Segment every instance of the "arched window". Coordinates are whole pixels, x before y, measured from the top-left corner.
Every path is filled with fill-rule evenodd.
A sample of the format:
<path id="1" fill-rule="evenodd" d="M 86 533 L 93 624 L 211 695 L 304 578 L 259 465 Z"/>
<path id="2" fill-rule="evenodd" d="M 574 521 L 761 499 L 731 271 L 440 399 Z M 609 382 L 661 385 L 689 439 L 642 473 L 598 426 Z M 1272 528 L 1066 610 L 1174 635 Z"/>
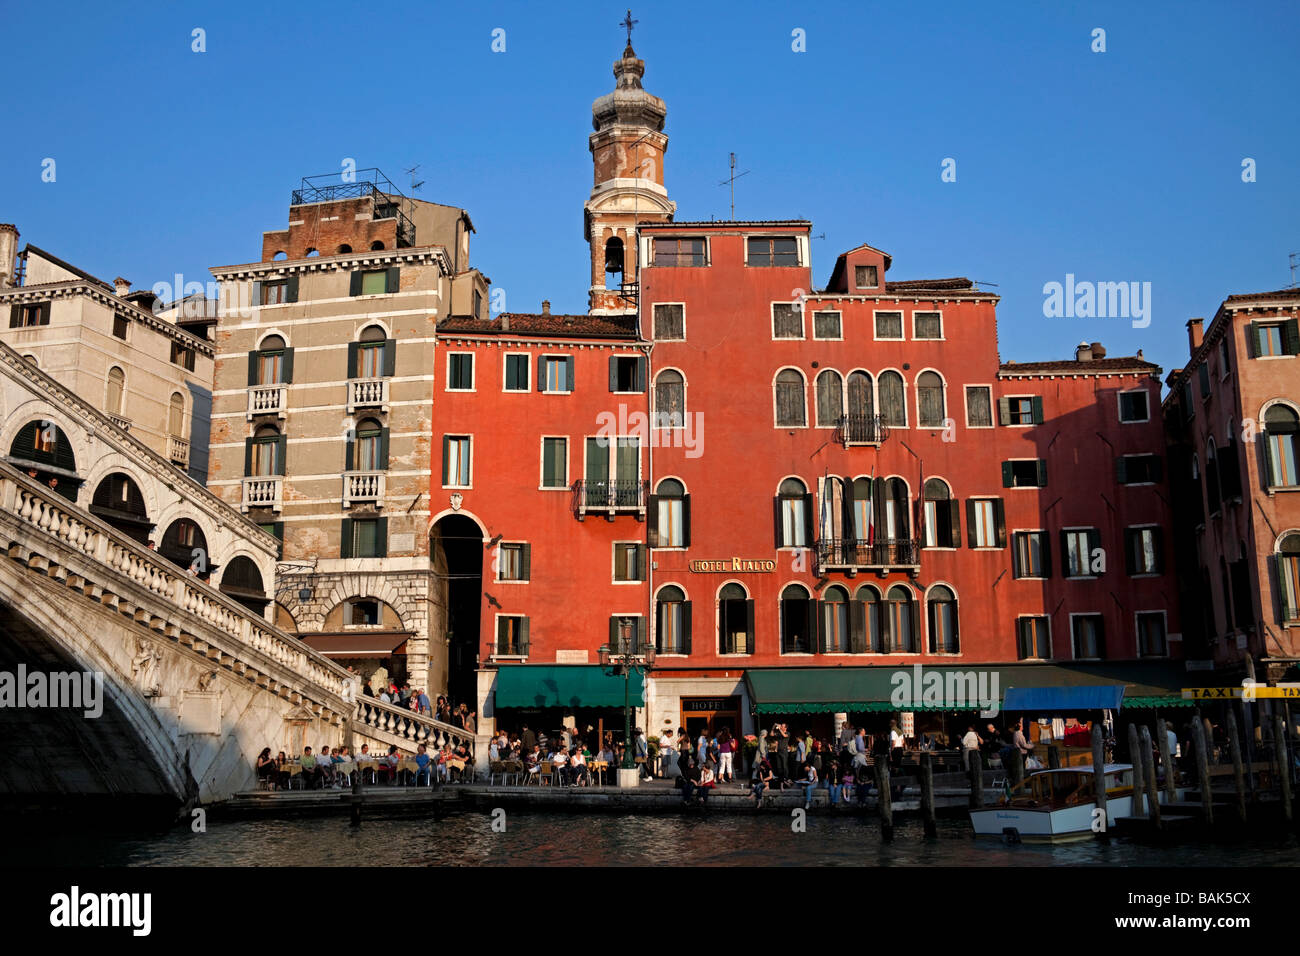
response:
<path id="1" fill-rule="evenodd" d="M 282 250 L 274 253 L 273 257 L 273 261 L 283 260 L 287 258 L 287 253 Z"/>
<path id="2" fill-rule="evenodd" d="M 353 252 L 353 247 L 349 244 L 345 243 L 338 246 L 336 254 L 349 254 Z"/>
<path id="3" fill-rule="evenodd" d="M 82 481 L 77 475 L 75 458 L 71 443 L 60 427 L 47 419 L 27 422 L 19 431 L 11 444 L 9 455 L 10 463 L 28 473 L 35 472 L 34 479 L 48 485 L 69 500 L 75 501 Z"/>
<path id="4" fill-rule="evenodd" d="M 848 653 L 857 648 L 851 648 L 849 603 L 847 590 L 837 585 L 831 585 L 824 590 L 820 604 L 819 627 L 819 648 L 822 653 Z"/>
<path id="5" fill-rule="evenodd" d="M 918 422 L 921 427 L 942 427 L 946 416 L 943 379 L 934 371 L 925 371 L 917 377 L 916 384 L 918 411 Z"/>
<path id="6" fill-rule="evenodd" d="M 123 410 L 125 383 L 125 377 L 122 369 L 115 366 L 109 370 L 107 381 L 106 411 L 109 415 L 121 417 Z"/>
<path id="7" fill-rule="evenodd" d="M 862 371 L 854 371 L 848 376 L 847 396 L 848 414 L 851 421 L 860 419 L 864 421 L 873 418 L 875 413 L 874 406 L 873 384 L 871 376 L 867 373 Z"/>
<path id="8" fill-rule="evenodd" d="M 184 400 L 180 392 L 172 393 L 170 401 L 169 414 L 169 434 L 176 437 L 184 437 L 184 415 L 185 411 Z"/>
<path id="9" fill-rule="evenodd" d="M 877 479 L 879 488 L 877 518 L 879 525 L 877 539 L 884 539 L 884 543 L 901 543 L 910 538 L 910 504 L 906 482 L 898 476 L 882 480 Z"/>
<path id="10" fill-rule="evenodd" d="M 776 547 L 808 547 L 812 522 L 812 496 L 808 493 L 805 485 L 799 479 L 789 478 L 781 482 L 775 504 Z"/>
<path id="11" fill-rule="evenodd" d="M 916 602 L 911 591 L 902 585 L 895 585 L 887 592 L 885 603 L 885 611 L 888 651 L 894 653 L 917 653 L 916 634 L 918 627 Z"/>
<path id="12" fill-rule="evenodd" d="M 1208 513 L 1212 515 L 1221 511 L 1221 505 L 1218 462 L 1214 440 L 1212 436 L 1208 441 L 1207 448 L 1206 481 Z"/>
<path id="13" fill-rule="evenodd" d="M 291 366 L 292 357 L 291 350 L 287 349 L 285 340 L 280 335 L 269 335 L 262 342 L 258 351 L 255 355 L 255 379 L 249 383 L 264 386 L 285 383 L 291 380 Z"/>
<path id="14" fill-rule="evenodd" d="M 682 589 L 674 585 L 667 585 L 660 589 L 657 596 L 656 617 L 656 652 L 663 654 L 690 654 L 691 624 L 691 605 Z"/>
<path id="15" fill-rule="evenodd" d="M 385 246 L 384 241 L 376 240 L 371 243 L 370 248 L 371 251 L 380 251 L 384 250 Z"/>
<path id="16" fill-rule="evenodd" d="M 954 548 L 960 545 L 960 513 L 959 502 L 952 498 L 948 485 L 942 479 L 932 478 L 925 482 L 923 494 L 924 500 L 924 546 L 930 548 Z"/>
<path id="17" fill-rule="evenodd" d="M 246 474 L 251 477 L 267 477 L 284 474 L 284 438 L 275 426 L 263 425 L 256 430 L 253 437 L 248 440 L 246 452 Z"/>
<path id="18" fill-rule="evenodd" d="M 853 524 L 852 533 L 859 549 L 865 546 L 872 535 L 872 528 L 873 518 L 872 513 L 873 495 L 872 480 L 868 478 L 858 478 L 853 481 Z"/>
<path id="19" fill-rule="evenodd" d="M 719 646 L 721 654 L 753 654 L 754 615 L 753 601 L 749 599 L 744 587 L 735 583 L 729 583 L 719 591 Z"/>
<path id="20" fill-rule="evenodd" d="M 349 378 L 370 379 L 379 379 L 390 373 L 391 361 L 387 354 L 393 350 L 393 344 L 388 341 L 383 328 L 377 325 L 371 325 L 364 329 L 360 335 L 358 342 L 351 345 L 353 354 L 350 358 Z"/>
<path id="21" fill-rule="evenodd" d="M 618 237 L 612 237 L 605 242 L 604 254 L 605 288 L 610 289 L 617 289 L 621 287 L 624 270 L 624 244 L 622 239 Z"/>
<path id="22" fill-rule="evenodd" d="M 255 563 L 247 557 L 242 555 L 234 558 L 226 565 L 219 588 L 222 592 L 256 613 L 263 614 L 269 601 L 263 583 L 261 574 Z"/>
<path id="23" fill-rule="evenodd" d="M 305 257 L 317 257 L 320 255 L 319 251 L 315 248 L 310 248 L 305 252 Z"/>
<path id="24" fill-rule="evenodd" d="M 351 461 L 346 463 L 348 471 L 372 472 L 385 470 L 388 466 L 388 440 L 387 429 L 382 428 L 379 422 L 373 419 L 364 419 L 357 425 L 354 442 L 349 443 L 355 447 L 349 449 Z"/>
<path id="25" fill-rule="evenodd" d="M 663 479 L 658 485 L 651 503 L 649 533 L 651 546 L 659 548 L 688 547 L 690 542 L 690 500 L 683 484 L 675 479 Z"/>
<path id="26" fill-rule="evenodd" d="M 685 403 L 685 386 L 684 379 L 680 372 L 670 369 L 665 369 L 656 375 L 654 395 L 656 420 L 656 428 L 684 428 L 686 410 Z"/>
<path id="27" fill-rule="evenodd" d="M 1300 532 L 1289 532 L 1279 542 L 1275 558 L 1284 622 L 1294 622 L 1300 619 Z"/>
<path id="28" fill-rule="evenodd" d="M 825 369 L 816 378 L 816 422 L 818 427 L 834 427 L 838 425 L 843 413 L 843 381 L 838 372 L 831 369 Z"/>
<path id="29" fill-rule="evenodd" d="M 892 371 L 881 372 L 878 379 L 880 415 L 883 423 L 889 426 L 906 427 L 907 421 L 903 379 L 899 373 Z"/>
<path id="30" fill-rule="evenodd" d="M 776 414 L 776 425 L 780 427 L 804 427 L 807 423 L 805 400 L 805 381 L 801 372 L 794 369 L 783 369 L 777 376 L 775 382 Z"/>
<path id="31" fill-rule="evenodd" d="M 1269 487 L 1288 487 L 1300 485 L 1300 475 L 1297 468 L 1297 462 L 1300 457 L 1300 417 L 1292 408 L 1276 403 L 1268 409 L 1265 416 L 1266 435 L 1267 481 Z"/>
<path id="32" fill-rule="evenodd" d="M 195 576 L 207 581 L 212 569 L 206 539 L 200 527 L 192 519 L 182 518 L 174 521 L 167 527 L 157 551 L 165 558 L 180 567 L 194 572 Z"/>
<path id="33" fill-rule="evenodd" d="M 856 601 L 862 608 L 860 620 L 854 622 L 854 642 L 864 649 L 872 653 L 883 653 L 887 652 L 883 627 L 882 607 L 879 592 L 871 585 L 863 585 L 857 590 Z"/>
<path id="34" fill-rule="evenodd" d="M 781 631 L 781 654 L 813 653 L 813 640 L 817 627 L 814 604 L 806 588 L 792 583 L 783 590 L 780 601 Z"/>
<path id="35" fill-rule="evenodd" d="M 90 511 L 120 531 L 142 544 L 149 543 L 152 523 L 147 514 L 143 495 L 134 481 L 125 473 L 115 472 L 102 479 L 94 491 Z"/>
<path id="36" fill-rule="evenodd" d="M 951 589 L 942 585 L 931 588 L 928 597 L 929 652 L 935 654 L 959 654 L 958 616 L 956 598 Z"/>

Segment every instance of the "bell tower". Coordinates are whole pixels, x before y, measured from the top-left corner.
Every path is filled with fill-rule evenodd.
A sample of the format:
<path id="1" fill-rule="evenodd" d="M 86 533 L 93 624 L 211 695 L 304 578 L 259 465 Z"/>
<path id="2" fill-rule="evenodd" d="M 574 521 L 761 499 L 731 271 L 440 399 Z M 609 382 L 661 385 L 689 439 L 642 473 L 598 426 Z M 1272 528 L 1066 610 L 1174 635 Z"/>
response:
<path id="1" fill-rule="evenodd" d="M 676 210 L 663 184 L 663 159 L 669 139 L 663 132 L 667 110 L 663 100 L 643 90 L 641 80 L 646 68 L 643 60 L 637 58 L 631 44 L 632 18 L 625 19 L 629 39 L 621 59 L 613 63 L 616 89 L 592 102 L 593 132 L 588 139 L 594 167 L 594 187 L 584 207 L 584 230 L 591 254 L 590 314 L 612 315 L 633 314 L 637 311 L 638 265 L 635 230 L 638 223 L 671 221 Z"/>

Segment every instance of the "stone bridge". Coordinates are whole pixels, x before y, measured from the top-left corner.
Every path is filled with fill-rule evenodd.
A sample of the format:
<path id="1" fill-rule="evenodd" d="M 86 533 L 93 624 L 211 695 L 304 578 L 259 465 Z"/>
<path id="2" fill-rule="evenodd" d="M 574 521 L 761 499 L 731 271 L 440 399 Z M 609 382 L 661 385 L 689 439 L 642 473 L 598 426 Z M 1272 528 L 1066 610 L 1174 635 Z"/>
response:
<path id="1" fill-rule="evenodd" d="M 86 508 L 87 490 L 68 492 L 69 484 L 115 473 L 129 476 L 160 521 L 183 514 L 203 530 L 214 567 L 242 556 L 265 570 L 273 589 L 275 540 L 54 381 L 0 345 L 0 455 L 0 466 L 0 801 L 15 806 L 98 806 L 159 819 L 255 786 L 255 757 L 264 747 L 300 753 L 303 745 L 398 747 L 410 753 L 420 741 L 434 745 L 465 738 L 463 731 L 359 695 L 357 676 L 332 662 L 190 567 L 179 564 L 113 523 L 114 510 Z M 88 674 L 102 681 L 101 712 L 93 715 L 86 701 L 36 700 L 31 687 L 14 687 L 17 675 Z M 31 420 L 70 445 L 76 462 L 60 462 L 61 487 L 38 462 L 31 468 L 14 442 Z"/>

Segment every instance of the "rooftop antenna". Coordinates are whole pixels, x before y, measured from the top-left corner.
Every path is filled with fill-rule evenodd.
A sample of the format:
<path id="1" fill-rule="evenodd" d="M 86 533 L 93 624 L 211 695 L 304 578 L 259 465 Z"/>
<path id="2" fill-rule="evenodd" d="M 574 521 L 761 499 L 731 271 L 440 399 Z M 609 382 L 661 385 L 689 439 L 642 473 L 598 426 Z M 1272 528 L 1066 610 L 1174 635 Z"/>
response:
<path id="1" fill-rule="evenodd" d="M 410 178 L 410 189 L 413 192 L 421 188 L 425 182 L 424 180 L 416 181 L 415 176 L 416 171 L 420 168 L 420 163 L 404 170 Z"/>
<path id="2" fill-rule="evenodd" d="M 985 286 L 998 287 L 998 283 L 994 283 L 983 280 L 971 280 L 974 285 L 981 286 Z"/>
<path id="3" fill-rule="evenodd" d="M 1289 260 L 1291 275 L 1291 282 L 1289 288 L 1295 288 L 1297 284 L 1296 276 L 1297 264 L 1298 266 L 1297 260 L 1300 259 L 1300 253 L 1294 252 L 1289 255 Z"/>
<path id="4" fill-rule="evenodd" d="M 730 176 L 722 181 L 717 185 L 730 185 L 730 220 L 735 221 L 734 208 L 734 184 L 735 180 L 751 172 L 748 170 L 738 174 L 735 172 L 736 164 L 736 153 L 730 152 Z"/>

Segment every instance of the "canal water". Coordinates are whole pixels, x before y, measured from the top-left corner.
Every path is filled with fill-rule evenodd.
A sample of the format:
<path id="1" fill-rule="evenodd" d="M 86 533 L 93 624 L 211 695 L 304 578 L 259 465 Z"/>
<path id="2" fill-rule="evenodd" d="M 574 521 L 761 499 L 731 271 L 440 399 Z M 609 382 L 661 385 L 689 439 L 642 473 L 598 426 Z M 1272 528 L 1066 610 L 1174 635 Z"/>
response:
<path id="1" fill-rule="evenodd" d="M 57 830 L 40 830 L 38 859 L 50 866 L 64 860 L 79 866 L 580 866 L 603 865 L 680 866 L 758 866 L 769 865 L 886 866 L 1300 866 L 1300 845 L 1294 835 L 1222 845 L 1155 847 L 1114 840 L 1108 844 L 1090 841 L 1058 846 L 1008 846 L 998 841 L 974 840 L 966 819 L 941 820 L 938 838 L 925 840 L 919 820 L 900 819 L 892 844 L 882 844 L 877 819 L 809 814 L 805 833 L 793 832 L 790 817 L 777 814 L 590 815 L 507 811 L 504 832 L 495 832 L 490 814 L 459 811 L 439 819 L 371 819 L 354 829 L 345 817 L 224 821 L 209 819 L 206 833 L 193 833 L 188 827 L 151 835 Z"/>

